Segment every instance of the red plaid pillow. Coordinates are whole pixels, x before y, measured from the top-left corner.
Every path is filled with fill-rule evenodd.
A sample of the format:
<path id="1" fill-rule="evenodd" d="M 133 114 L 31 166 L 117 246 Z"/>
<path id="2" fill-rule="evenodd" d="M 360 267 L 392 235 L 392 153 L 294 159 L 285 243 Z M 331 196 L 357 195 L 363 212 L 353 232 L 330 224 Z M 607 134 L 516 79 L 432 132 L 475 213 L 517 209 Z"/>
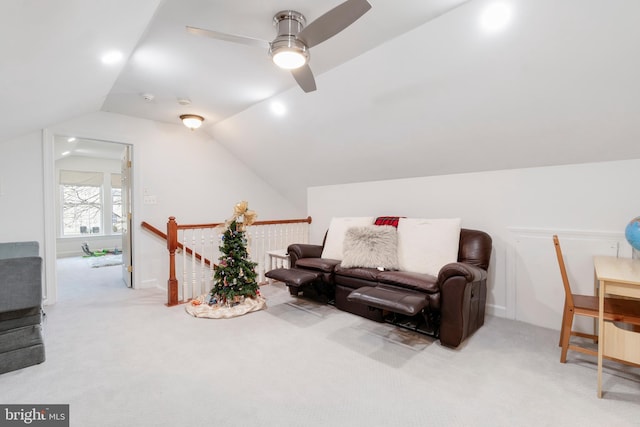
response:
<path id="1" fill-rule="evenodd" d="M 402 217 L 396 216 L 381 216 L 376 219 L 374 224 L 377 225 L 389 225 L 394 227 L 397 228 L 399 220 Z"/>

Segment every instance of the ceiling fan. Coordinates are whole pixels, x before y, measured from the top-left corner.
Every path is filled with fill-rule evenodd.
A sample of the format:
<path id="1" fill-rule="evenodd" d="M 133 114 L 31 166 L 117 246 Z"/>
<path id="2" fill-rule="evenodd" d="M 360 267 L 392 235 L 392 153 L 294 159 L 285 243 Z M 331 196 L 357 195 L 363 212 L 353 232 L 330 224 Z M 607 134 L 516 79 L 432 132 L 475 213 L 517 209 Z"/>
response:
<path id="1" fill-rule="evenodd" d="M 316 90 L 316 83 L 309 64 L 309 49 L 323 42 L 337 34 L 352 24 L 372 7 L 367 0 L 347 0 L 324 14 L 306 26 L 306 19 L 301 13 L 291 10 L 279 11 L 273 18 L 274 25 L 277 29 L 277 37 L 271 42 L 259 39 L 238 35 L 229 34 L 210 30 L 187 26 L 187 31 L 193 34 L 267 49 L 274 63 L 282 68 L 290 70 L 295 80 L 304 92 L 311 92 Z"/>

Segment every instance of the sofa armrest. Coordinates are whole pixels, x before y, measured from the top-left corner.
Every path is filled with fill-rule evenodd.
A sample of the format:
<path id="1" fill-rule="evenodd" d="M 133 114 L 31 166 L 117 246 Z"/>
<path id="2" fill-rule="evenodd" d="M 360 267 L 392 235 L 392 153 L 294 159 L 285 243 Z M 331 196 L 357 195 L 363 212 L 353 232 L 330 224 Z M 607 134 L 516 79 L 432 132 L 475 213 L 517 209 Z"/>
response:
<path id="1" fill-rule="evenodd" d="M 299 258 L 320 258 L 323 250 L 323 246 L 319 245 L 305 244 L 292 244 L 288 246 L 287 251 L 289 255 L 290 266 L 293 268 Z"/>
<path id="2" fill-rule="evenodd" d="M 440 271 L 438 277 L 438 285 L 441 292 L 440 311 L 441 319 L 439 335 L 441 344 L 455 348 L 467 337 L 479 328 L 484 322 L 487 289 L 486 285 L 487 273 L 484 269 L 465 263 L 458 262 L 445 265 Z"/>
<path id="3" fill-rule="evenodd" d="M 441 285 L 445 283 L 449 278 L 456 276 L 463 276 L 466 282 L 474 282 L 486 279 L 487 274 L 486 270 L 484 270 L 471 264 L 459 262 L 447 264 L 440 269 L 438 276 L 438 283 Z"/>
<path id="4" fill-rule="evenodd" d="M 24 257 L 22 258 L 9 258 L 0 260 L 0 312 L 5 312 L 41 306 L 42 302 L 42 259 L 39 257 Z"/>

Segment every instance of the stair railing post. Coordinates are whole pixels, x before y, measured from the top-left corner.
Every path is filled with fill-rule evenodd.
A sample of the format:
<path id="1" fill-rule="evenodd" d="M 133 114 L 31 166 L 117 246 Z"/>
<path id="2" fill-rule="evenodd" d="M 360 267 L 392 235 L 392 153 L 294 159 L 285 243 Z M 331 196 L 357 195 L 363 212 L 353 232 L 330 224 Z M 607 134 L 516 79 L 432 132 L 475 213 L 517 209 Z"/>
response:
<path id="1" fill-rule="evenodd" d="M 173 216 L 170 216 L 167 225 L 167 245 L 169 253 L 169 277 L 167 286 L 168 296 L 167 306 L 173 306 L 178 304 L 178 282 L 176 277 L 175 254 L 178 247 L 178 226 Z"/>

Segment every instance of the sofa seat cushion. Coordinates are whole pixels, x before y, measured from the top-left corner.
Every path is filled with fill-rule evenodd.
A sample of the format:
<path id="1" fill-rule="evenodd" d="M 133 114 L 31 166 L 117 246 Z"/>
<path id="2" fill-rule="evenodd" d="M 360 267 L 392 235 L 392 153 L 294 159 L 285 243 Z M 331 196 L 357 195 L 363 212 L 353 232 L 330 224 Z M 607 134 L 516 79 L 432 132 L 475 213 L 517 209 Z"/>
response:
<path id="1" fill-rule="evenodd" d="M 335 269 L 335 275 L 340 277 L 353 278 L 372 282 L 371 285 L 374 286 L 377 284 L 377 277 L 380 272 L 378 269 L 374 268 L 357 267 L 349 268 L 342 267 L 341 265 L 337 265 Z"/>
<path id="2" fill-rule="evenodd" d="M 336 272 L 333 276 L 333 280 L 337 288 L 338 287 L 342 287 L 346 289 L 354 289 L 365 286 L 374 286 L 378 284 L 376 280 L 378 270 L 373 268 L 350 268 L 348 269 L 337 266 L 336 268 Z"/>
<path id="3" fill-rule="evenodd" d="M 379 283 L 384 284 L 391 285 L 407 289 L 410 289 L 431 294 L 440 292 L 437 280 L 437 277 L 426 274 L 402 271 L 383 271 L 377 273 L 377 279 Z"/>
<path id="4" fill-rule="evenodd" d="M 334 269 L 336 265 L 340 264 L 340 260 L 320 258 L 301 258 L 296 261 L 295 267 L 297 268 L 318 271 L 325 273 L 333 273 Z"/>

